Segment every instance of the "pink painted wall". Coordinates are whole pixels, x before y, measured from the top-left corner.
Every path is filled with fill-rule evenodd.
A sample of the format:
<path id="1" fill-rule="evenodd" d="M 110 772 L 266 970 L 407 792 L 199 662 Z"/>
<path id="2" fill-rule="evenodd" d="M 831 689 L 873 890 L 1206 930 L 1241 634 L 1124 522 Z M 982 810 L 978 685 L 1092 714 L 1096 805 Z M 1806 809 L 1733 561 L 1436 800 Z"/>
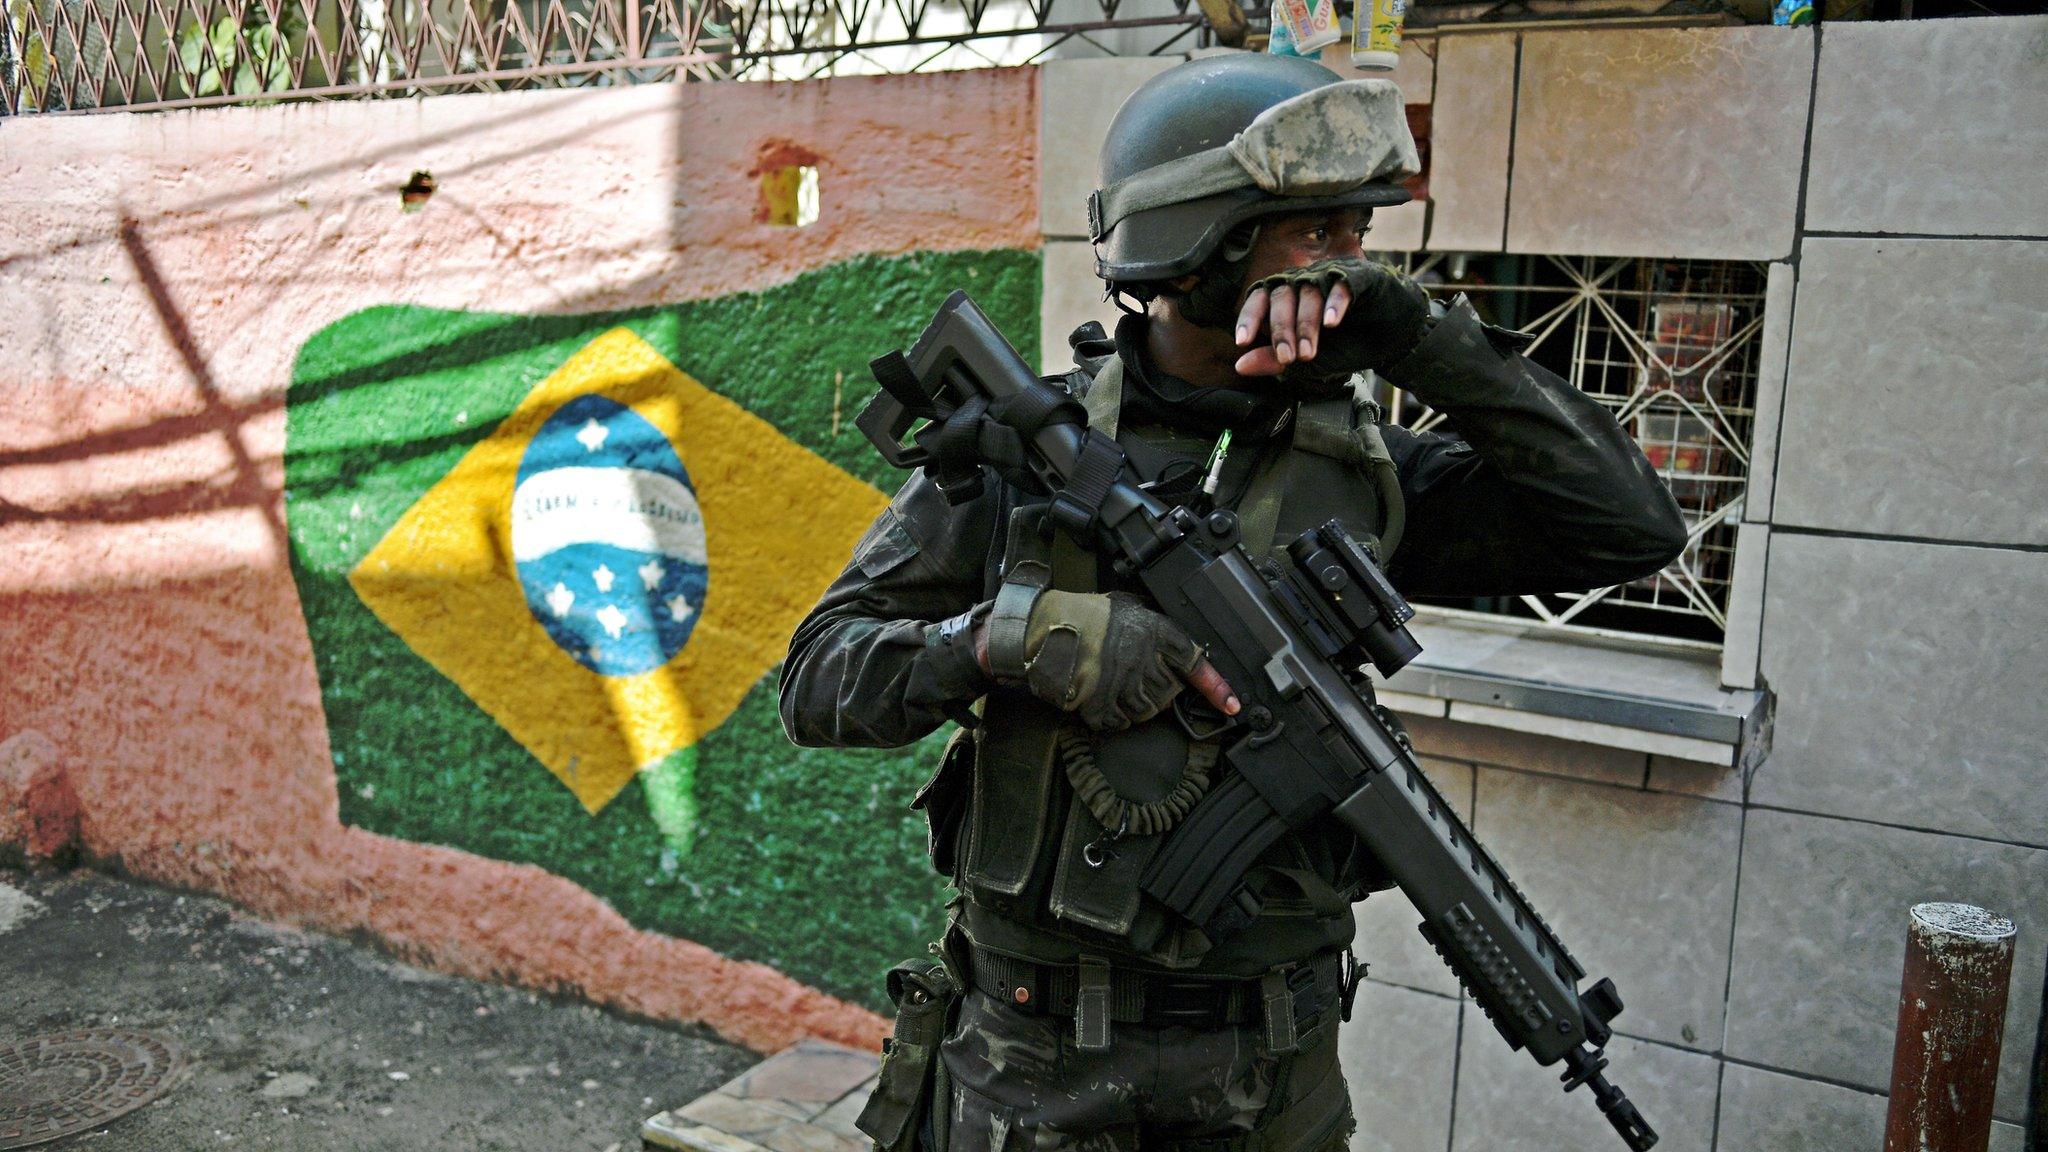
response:
<path id="1" fill-rule="evenodd" d="M 332 931 L 367 931 L 412 960 L 463 974 L 567 990 L 650 1017 L 703 1021 L 735 1041 L 770 1050 L 806 1034 L 871 1045 L 883 1034 L 878 1018 L 758 965 L 734 962 L 690 942 L 636 930 L 591 894 L 546 872 L 343 827 L 311 650 L 286 557 L 282 471 L 285 390 L 294 354 L 310 333 L 370 305 L 404 303 L 505 312 L 579 312 L 695 299 L 766 287 L 856 254 L 1036 247 L 1036 76 L 1023 70 L 778 85 L 710 84 L 0 122 L 0 555 L 0 847 L 36 858 L 66 845 L 152 881 L 218 892 L 264 915 Z M 818 166 L 824 202 L 820 223 L 798 231 L 757 222 L 759 170 L 795 157 Z M 400 213 L 398 189 L 415 169 L 432 171 L 439 189 L 423 212 Z"/>

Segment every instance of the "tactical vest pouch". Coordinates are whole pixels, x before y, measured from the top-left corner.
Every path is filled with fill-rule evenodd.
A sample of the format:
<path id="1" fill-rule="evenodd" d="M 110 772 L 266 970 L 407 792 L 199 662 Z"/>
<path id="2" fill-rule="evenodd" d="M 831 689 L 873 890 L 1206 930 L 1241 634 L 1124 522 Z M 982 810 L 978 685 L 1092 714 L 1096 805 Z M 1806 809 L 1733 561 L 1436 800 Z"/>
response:
<path id="1" fill-rule="evenodd" d="M 1141 908 L 1141 876 L 1167 834 L 1207 789 L 1217 750 L 1214 744 L 1192 744 L 1172 725 L 1158 721 L 1114 734 L 1088 734 L 1071 728 L 1062 732 L 1056 747 L 1061 770 L 1074 787 L 1047 907 L 1057 917 L 1125 938 L 1136 950 L 1150 951 L 1164 922 L 1150 917 L 1145 940 L 1135 930 Z M 1158 765 L 1178 765 L 1176 771 L 1158 772 Z"/>
<path id="2" fill-rule="evenodd" d="M 958 845 L 970 793 L 976 750 L 974 733 L 961 727 L 949 739 L 932 775 L 913 797 L 910 807 L 925 814 L 928 827 L 928 856 L 935 870 L 942 876 L 953 877 L 958 861 Z"/>
<path id="3" fill-rule="evenodd" d="M 1129 936 L 1141 905 L 1139 877 L 1160 843 L 1161 836 L 1116 837 L 1095 818 L 1079 795 L 1071 801 L 1048 905 L 1054 916 L 1121 937 Z"/>
<path id="4" fill-rule="evenodd" d="M 888 974 L 888 991 L 897 1011 L 893 1035 L 884 1041 L 883 1059 L 876 1086 L 855 1123 L 884 1152 L 912 1152 L 917 1148 L 919 1131 L 933 1107 L 935 1085 L 941 1065 L 939 1052 L 961 992 L 943 965 L 929 957 L 897 964 Z"/>
<path id="5" fill-rule="evenodd" d="M 989 693 L 983 723 L 990 737 L 982 741 L 974 761 L 972 798 L 969 807 L 964 878 L 968 887 L 1005 896 L 1017 896 L 1027 888 L 1048 834 L 1054 771 L 1054 737 L 1063 714 L 1039 704 L 1025 689 L 1004 686 Z"/>

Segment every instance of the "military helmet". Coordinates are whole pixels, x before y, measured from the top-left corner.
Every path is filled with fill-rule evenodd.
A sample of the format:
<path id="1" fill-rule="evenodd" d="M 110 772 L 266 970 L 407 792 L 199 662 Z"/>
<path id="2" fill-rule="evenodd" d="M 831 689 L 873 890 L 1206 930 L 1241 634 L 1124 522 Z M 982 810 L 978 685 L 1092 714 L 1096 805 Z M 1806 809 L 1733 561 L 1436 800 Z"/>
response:
<path id="1" fill-rule="evenodd" d="M 1232 53 L 1187 61 L 1153 77 L 1123 103 L 1106 134 L 1100 156 L 1100 186 L 1089 199 L 1089 217 L 1099 276 L 1113 283 L 1152 281 L 1179 276 L 1201 267 L 1235 226 L 1264 215 L 1332 207 L 1373 207 L 1406 202 L 1411 194 L 1397 182 L 1420 169 L 1397 89 L 1389 80 L 1345 80 L 1313 60 L 1260 53 Z"/>

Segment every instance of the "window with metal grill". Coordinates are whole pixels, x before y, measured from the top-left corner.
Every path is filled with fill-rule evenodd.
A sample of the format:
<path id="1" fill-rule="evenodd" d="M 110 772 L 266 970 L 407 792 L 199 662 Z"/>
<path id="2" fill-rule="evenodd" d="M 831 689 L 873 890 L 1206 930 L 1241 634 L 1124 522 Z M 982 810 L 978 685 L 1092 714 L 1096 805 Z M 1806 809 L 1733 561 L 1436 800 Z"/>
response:
<path id="1" fill-rule="evenodd" d="M 1463 292 L 1487 321 L 1534 335 L 1526 355 L 1602 401 L 1634 436 L 1678 500 L 1691 529 L 1688 547 L 1666 570 L 1637 582 L 1575 594 L 1431 601 L 1435 607 L 1518 617 L 1561 629 L 1594 629 L 1718 644 L 1725 634 L 1735 538 L 1748 483 L 1766 269 L 1758 262 L 1614 257 L 1419 254 L 1387 256 L 1440 296 Z M 1410 428 L 1454 431 L 1440 414 L 1399 391 L 1386 395 L 1391 420 Z"/>

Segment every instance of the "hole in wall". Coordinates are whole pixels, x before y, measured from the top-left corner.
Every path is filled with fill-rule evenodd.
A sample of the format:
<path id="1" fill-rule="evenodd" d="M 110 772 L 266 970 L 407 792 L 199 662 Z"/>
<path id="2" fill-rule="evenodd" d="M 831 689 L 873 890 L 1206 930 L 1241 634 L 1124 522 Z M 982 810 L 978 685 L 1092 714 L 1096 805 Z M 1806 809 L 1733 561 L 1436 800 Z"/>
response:
<path id="1" fill-rule="evenodd" d="M 790 165 L 769 170 L 761 176 L 761 198 L 765 210 L 764 221 L 772 225 L 790 227 L 805 227 L 816 222 L 819 216 L 819 183 L 817 167 L 808 165 Z"/>
<path id="2" fill-rule="evenodd" d="M 401 210 L 406 213 L 416 212 L 423 208 L 435 192 L 437 185 L 436 180 L 430 172 L 417 169 L 400 189 Z"/>
<path id="3" fill-rule="evenodd" d="M 757 222 L 782 227 L 807 227 L 820 219 L 820 155 L 791 141 L 770 139 L 760 146 L 749 174 L 759 181 L 757 202 L 754 217 Z"/>

